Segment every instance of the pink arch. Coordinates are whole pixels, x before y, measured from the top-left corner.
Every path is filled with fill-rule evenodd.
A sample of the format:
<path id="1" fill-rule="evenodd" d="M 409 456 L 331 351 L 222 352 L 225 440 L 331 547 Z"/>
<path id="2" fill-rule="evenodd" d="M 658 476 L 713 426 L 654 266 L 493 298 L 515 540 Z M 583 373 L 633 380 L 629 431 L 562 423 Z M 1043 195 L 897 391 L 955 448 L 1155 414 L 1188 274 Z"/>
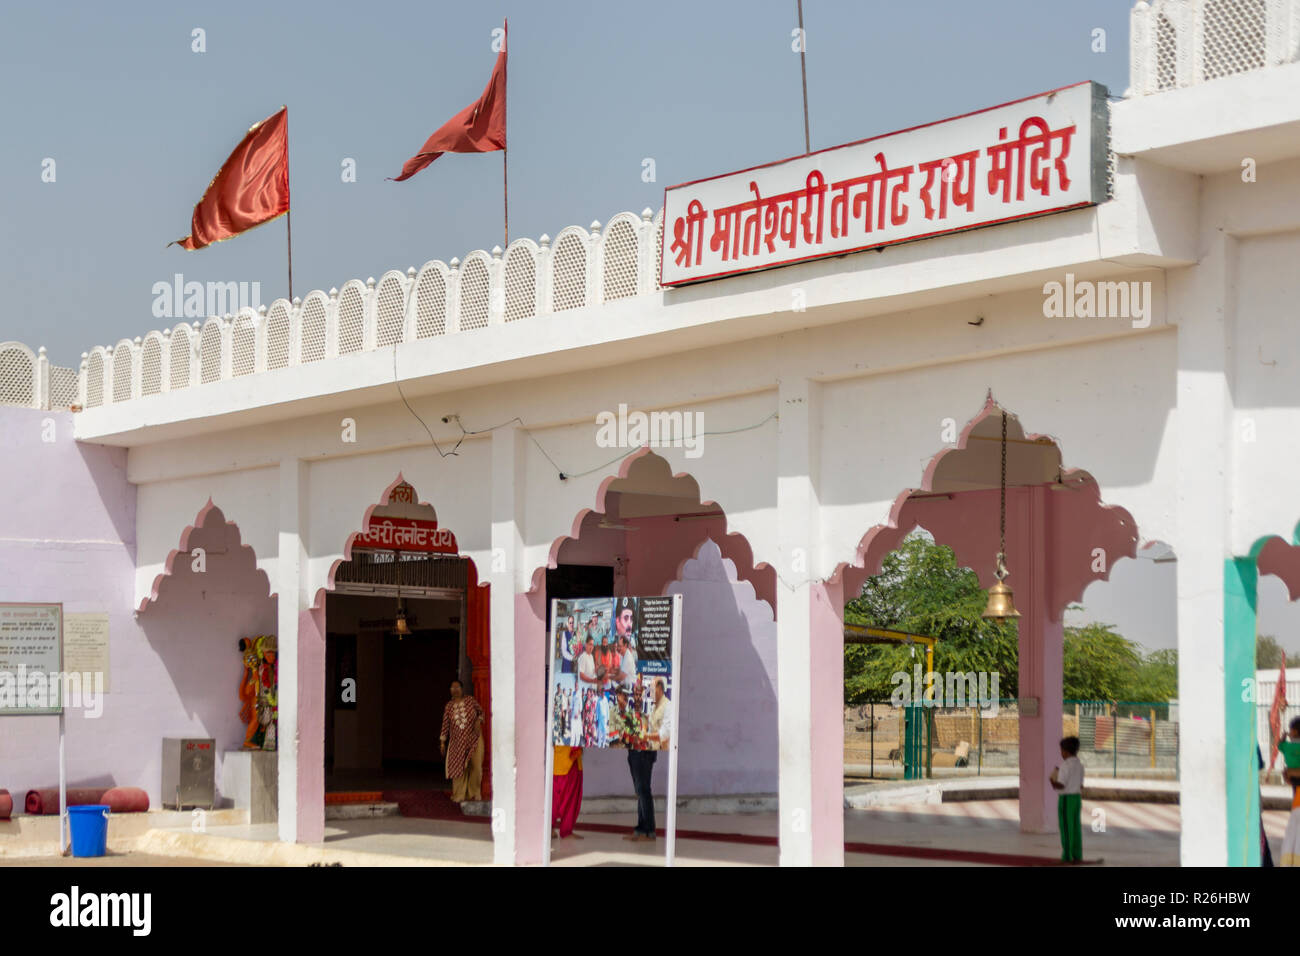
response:
<path id="1" fill-rule="evenodd" d="M 234 529 L 241 550 L 247 550 L 252 558 L 254 568 L 257 560 L 253 547 L 242 542 L 242 534 L 236 522 L 224 520 L 224 514 L 209 497 L 205 505 L 199 510 L 193 523 L 187 526 L 180 535 L 178 547 L 169 552 L 164 562 L 164 570 L 154 577 L 149 595 L 141 600 L 137 612 L 144 612 L 152 602 L 158 602 L 163 581 L 174 573 L 176 557 L 183 555 L 188 558 L 191 552 L 190 538 L 193 533 L 206 527 L 213 517 L 223 521 L 228 528 Z M 267 582 L 267 597 L 276 597 L 270 589 L 269 578 L 263 570 L 256 568 L 256 573 Z"/>
<path id="2" fill-rule="evenodd" d="M 984 538 L 961 533 L 954 527 L 944 528 L 953 518 L 941 516 L 937 506 L 928 505 L 940 464 L 949 456 L 965 452 L 974 429 L 987 418 L 1003 413 L 990 392 L 981 411 L 965 425 L 955 446 L 940 450 L 926 465 L 919 488 L 906 489 L 894 499 L 887 522 L 870 528 L 860 540 L 852 560 L 838 564 L 826 582 L 843 585 L 845 597 L 857 594 L 866 578 L 878 571 L 886 554 L 895 549 L 910 532 L 920 525 L 935 534 L 937 542 L 951 546 L 959 563 L 976 571 L 984 588 L 994 583 L 992 557 Z M 1100 570 L 1094 570 L 1096 562 L 1073 557 L 1076 565 L 1067 568 L 1064 555 L 1058 555 L 1049 605 L 1058 609 L 1080 599 L 1087 586 L 1095 580 L 1108 580 L 1115 562 L 1111 558 L 1136 557 L 1139 545 L 1136 522 L 1125 508 L 1101 503 L 1099 485 L 1090 473 L 1082 469 L 1067 468 L 1061 463 L 1061 480 L 1072 489 L 1061 494 L 1086 496 L 1084 503 L 1092 507 L 1076 507 L 1075 519 L 1087 512 L 1090 541 L 1101 547 L 1105 557 Z M 998 494 L 996 490 L 962 493 L 967 502 L 985 504 L 979 500 L 988 497 L 987 509 L 996 514 Z M 1008 422 L 1028 440 L 1049 439 L 1060 456 L 1060 445 L 1049 435 L 1024 432 L 1017 416 L 1008 411 Z"/>
<path id="3" fill-rule="evenodd" d="M 694 485 L 696 499 L 702 508 L 717 507 L 724 531 L 724 540 L 717 542 L 724 556 L 736 563 L 738 579 L 746 580 L 754 587 L 757 597 L 768 602 L 775 609 L 775 582 L 768 583 L 758 575 L 775 577 L 774 570 L 766 561 L 755 565 L 752 548 L 744 534 L 727 530 L 726 510 L 715 501 L 702 499 L 698 482 L 688 471 L 671 473 L 672 480 L 685 479 Z M 584 520 L 590 515 L 607 513 L 606 497 L 614 482 L 628 478 L 632 467 L 640 459 L 651 456 L 667 464 L 667 460 L 654 454 L 648 445 L 640 448 L 622 460 L 617 472 L 604 478 L 597 489 L 594 507 L 580 509 L 572 523 L 570 533 L 556 537 L 549 549 L 546 564 L 536 567 L 531 576 L 528 594 L 541 594 L 545 586 L 545 570 L 557 568 L 560 549 L 566 542 L 579 540 Z M 678 577 L 685 560 L 692 558 L 693 554 L 687 556 L 678 566 Z"/>
<path id="4" fill-rule="evenodd" d="M 1257 567 L 1260 575 L 1273 574 L 1282 581 L 1287 589 L 1289 600 L 1294 601 L 1300 597 L 1300 545 L 1289 544 L 1282 536 L 1273 536 L 1266 539 L 1259 548 L 1257 556 Z"/>

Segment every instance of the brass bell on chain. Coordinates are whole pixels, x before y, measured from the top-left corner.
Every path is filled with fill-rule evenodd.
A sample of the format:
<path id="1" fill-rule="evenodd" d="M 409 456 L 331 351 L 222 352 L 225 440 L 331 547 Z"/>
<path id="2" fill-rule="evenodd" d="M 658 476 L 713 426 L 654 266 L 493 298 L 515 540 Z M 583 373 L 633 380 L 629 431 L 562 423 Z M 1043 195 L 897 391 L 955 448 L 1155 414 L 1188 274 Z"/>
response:
<path id="1" fill-rule="evenodd" d="M 1004 579 L 1008 573 L 1004 563 L 1004 555 L 999 554 L 996 575 L 998 580 L 989 590 L 988 602 L 982 617 L 988 619 L 1003 621 L 1009 618 L 1016 618 L 1020 616 L 1014 605 L 1012 589 L 1004 583 Z"/>
<path id="2" fill-rule="evenodd" d="M 1000 550 L 997 555 L 995 574 L 997 581 L 989 590 L 988 603 L 982 618 L 1003 621 L 1009 618 L 1016 618 L 1020 616 L 1014 605 L 1012 589 L 1004 583 L 1008 573 L 1005 562 L 1007 464 L 1007 415 L 1003 410 L 1001 420 L 1000 502 Z"/>

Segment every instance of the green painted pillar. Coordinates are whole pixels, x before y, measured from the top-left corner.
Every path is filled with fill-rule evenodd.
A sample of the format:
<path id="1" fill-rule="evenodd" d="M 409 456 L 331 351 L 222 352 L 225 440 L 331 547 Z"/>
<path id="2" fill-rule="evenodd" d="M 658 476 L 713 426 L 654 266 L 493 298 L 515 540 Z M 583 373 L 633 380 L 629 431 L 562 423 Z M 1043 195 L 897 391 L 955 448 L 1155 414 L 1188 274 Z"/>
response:
<path id="1" fill-rule="evenodd" d="M 1254 690 L 1256 631 L 1257 568 L 1253 558 L 1230 558 L 1225 565 L 1224 611 L 1225 747 L 1225 772 L 1228 866 L 1259 866 L 1261 861 L 1259 780 L 1257 763 Z"/>

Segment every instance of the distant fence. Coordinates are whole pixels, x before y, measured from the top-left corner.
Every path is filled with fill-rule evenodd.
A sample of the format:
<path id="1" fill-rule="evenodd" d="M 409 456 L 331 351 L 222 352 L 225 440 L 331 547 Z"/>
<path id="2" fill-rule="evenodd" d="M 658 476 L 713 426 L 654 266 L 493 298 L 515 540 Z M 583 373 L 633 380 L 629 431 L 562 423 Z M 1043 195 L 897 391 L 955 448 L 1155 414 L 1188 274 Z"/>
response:
<path id="1" fill-rule="evenodd" d="M 1080 737 L 1080 758 L 1092 776 L 1171 777 L 1177 774 L 1179 751 L 1178 706 L 1163 702 L 1066 700 L 1059 735 Z M 930 722 L 927 775 L 940 776 L 1019 773 L 1020 713 L 1016 699 L 1002 699 L 995 708 L 959 707 L 924 708 Z M 881 777 L 903 776 L 905 708 L 895 707 L 888 700 L 845 707 L 845 771 L 848 776 Z"/>

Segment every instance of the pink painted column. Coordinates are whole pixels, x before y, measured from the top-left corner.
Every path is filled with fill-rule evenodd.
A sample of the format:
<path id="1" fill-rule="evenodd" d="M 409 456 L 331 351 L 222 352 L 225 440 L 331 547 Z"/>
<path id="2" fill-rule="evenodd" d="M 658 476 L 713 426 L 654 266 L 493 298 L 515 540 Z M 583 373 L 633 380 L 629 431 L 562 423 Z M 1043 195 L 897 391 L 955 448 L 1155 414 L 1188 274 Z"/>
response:
<path id="1" fill-rule="evenodd" d="M 1059 741 L 1062 735 L 1063 630 L 1062 612 L 1052 606 L 1051 568 L 1048 558 L 1055 531 L 1046 502 L 1047 489 L 1041 486 L 1025 489 L 1014 497 L 1020 514 L 1016 545 L 1011 552 L 1019 563 L 1008 578 L 1019 614 L 1019 698 L 1037 698 L 1038 715 L 1026 716 L 1022 708 L 1019 721 L 1019 806 L 1021 831 L 1033 833 L 1056 833 L 1056 794 L 1047 780 L 1052 768 L 1060 763 Z"/>
<path id="2" fill-rule="evenodd" d="M 545 788 L 551 784 L 546 777 L 546 754 L 544 673 L 547 642 L 545 632 L 545 592 L 540 590 L 515 596 L 515 649 L 514 765 L 504 773 L 494 768 L 493 790 L 499 793 L 497 777 L 509 775 L 509 779 L 501 779 L 499 786 L 513 788 L 515 809 L 514 826 L 515 864 L 541 864 L 543 856 L 543 840 L 549 838 L 550 829 L 545 820 Z"/>
<path id="3" fill-rule="evenodd" d="M 811 686 L 812 810 L 810 823 L 812 830 L 812 864 L 818 866 L 844 866 L 844 805 L 843 788 L 844 746 L 843 587 L 841 578 L 839 583 L 818 583 L 812 586 L 810 614 Z"/>
<path id="4" fill-rule="evenodd" d="M 297 843 L 318 843 L 324 841 L 325 811 L 324 739 L 325 735 L 325 611 L 324 606 L 300 612 L 298 629 L 298 730 L 297 753 Z"/>

